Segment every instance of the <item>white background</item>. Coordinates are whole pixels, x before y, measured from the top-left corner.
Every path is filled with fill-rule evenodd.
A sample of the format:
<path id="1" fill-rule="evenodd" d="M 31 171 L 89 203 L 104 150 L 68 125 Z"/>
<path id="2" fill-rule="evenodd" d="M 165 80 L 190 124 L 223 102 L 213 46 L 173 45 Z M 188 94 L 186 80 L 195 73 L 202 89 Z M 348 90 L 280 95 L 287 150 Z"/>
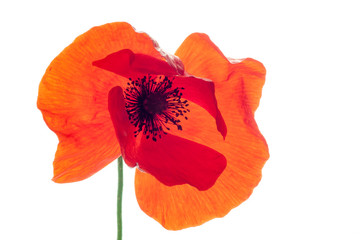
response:
<path id="1" fill-rule="evenodd" d="M 76 37 L 94 26 L 116 21 L 128 21 L 138 30 L 145 31 L 158 41 L 162 49 L 172 54 L 191 32 L 206 32 L 227 56 L 235 58 L 251 57 L 263 62 L 268 71 L 260 106 L 256 114 L 257 122 L 270 147 L 270 158 L 263 170 L 263 179 L 250 198 L 223 218 L 213 220 L 199 227 L 178 231 L 167 231 L 140 210 L 134 194 L 133 179 L 134 170 L 126 167 L 123 216 L 124 224 L 124 240 L 141 239 L 230 239 L 360 239 L 360 198 L 359 193 L 360 173 L 360 129 L 359 125 L 360 39 L 359 34 L 360 16 L 357 1 L 252 1 L 205 1 L 193 0 L 187 1 L 87 0 L 33 1 L 1 1 L 0 6 L 0 67 L 1 75 L 0 102 L 1 106 L 0 129 L 1 146 L 0 167 L 0 239 L 72 240 L 93 239 L 116 239 L 116 208 L 117 170 L 115 162 L 85 181 L 69 184 L 56 184 L 52 182 L 52 162 L 57 144 L 57 138 L 46 126 L 36 105 L 38 85 L 49 63 Z"/>

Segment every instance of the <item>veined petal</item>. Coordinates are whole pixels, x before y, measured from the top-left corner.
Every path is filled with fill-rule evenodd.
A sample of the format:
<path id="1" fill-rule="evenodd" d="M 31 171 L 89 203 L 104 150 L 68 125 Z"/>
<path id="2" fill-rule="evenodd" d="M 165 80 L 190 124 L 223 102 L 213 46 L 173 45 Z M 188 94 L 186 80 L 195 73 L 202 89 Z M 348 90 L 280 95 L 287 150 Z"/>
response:
<path id="1" fill-rule="evenodd" d="M 129 121 L 125 107 L 125 103 L 121 87 L 114 87 L 109 93 L 109 111 L 122 149 L 122 153 L 128 165 L 133 166 L 137 165 L 141 169 L 150 174 L 167 186 L 171 186 L 183 184 L 189 184 L 200 190 L 205 190 L 211 187 L 222 172 L 226 166 L 226 160 L 224 156 L 210 148 L 200 144 L 169 134 L 163 135 L 155 141 L 148 139 L 141 134 L 136 137 L 134 135 L 135 128 Z"/>
<path id="2" fill-rule="evenodd" d="M 260 100 L 262 92 L 262 88 L 265 82 L 266 70 L 262 63 L 256 60 L 250 58 L 246 58 L 238 62 L 234 61 L 231 65 L 231 69 L 233 73 L 233 78 L 242 79 L 243 89 L 244 95 L 246 95 L 246 99 L 243 100 L 249 107 L 253 114 L 259 105 Z"/>
<path id="3" fill-rule="evenodd" d="M 130 49 L 133 53 L 146 55 L 163 60 L 164 56 L 158 50 L 158 45 L 146 33 L 138 33 L 128 23 L 112 23 L 93 28 L 77 38 L 54 59 L 47 69 L 40 84 L 37 104 L 42 113 L 47 126 L 58 135 L 59 143 L 54 163 L 54 182 L 69 182 L 81 180 L 90 176 L 102 168 L 120 155 L 120 150 L 107 107 L 109 89 L 117 85 L 125 85 L 127 80 L 118 75 L 103 70 L 93 66 L 92 63 L 122 49 Z"/>
<path id="4" fill-rule="evenodd" d="M 73 136 L 62 135 L 58 135 L 59 139 L 59 144 L 56 152 L 54 166 L 54 174 L 53 181 L 59 183 L 65 183 L 77 181 L 80 181 L 89 177 L 104 167 L 119 156 L 119 146 L 117 142 L 113 142 L 113 135 L 109 134 L 102 134 L 105 132 L 110 133 L 114 130 L 112 126 L 108 126 L 108 129 L 103 127 L 98 129 L 96 127 L 91 129 L 82 129 L 78 130 L 77 134 Z M 102 141 L 109 144 L 99 144 L 99 141 L 95 140 L 100 137 Z"/>

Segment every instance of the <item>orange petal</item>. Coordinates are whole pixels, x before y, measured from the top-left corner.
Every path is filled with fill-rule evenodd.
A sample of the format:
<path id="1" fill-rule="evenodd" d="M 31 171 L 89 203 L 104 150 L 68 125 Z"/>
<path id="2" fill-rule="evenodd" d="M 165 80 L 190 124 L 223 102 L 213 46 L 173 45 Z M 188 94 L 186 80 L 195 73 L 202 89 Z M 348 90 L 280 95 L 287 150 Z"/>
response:
<path id="1" fill-rule="evenodd" d="M 247 94 L 247 101 L 254 113 L 259 103 L 262 88 L 265 82 L 265 75 L 266 71 L 263 65 L 259 62 L 253 59 L 249 58 L 241 60 L 228 59 L 223 55 L 219 49 L 210 39 L 206 34 L 194 33 L 187 37 L 185 40 L 175 53 L 182 61 L 185 67 L 185 71 L 198 77 L 208 78 L 215 82 L 227 81 L 229 76 L 235 73 L 242 76 L 243 78 Z"/>
<path id="2" fill-rule="evenodd" d="M 90 176 L 98 171 L 120 155 L 120 149 L 107 108 L 109 90 L 116 85 L 124 86 L 124 78 L 93 66 L 92 63 L 122 49 L 128 49 L 137 54 L 145 54 L 163 60 L 165 56 L 159 53 L 157 44 L 146 33 L 138 33 L 128 23 L 112 23 L 93 28 L 77 38 L 55 58 L 46 71 L 39 86 L 38 107 L 42 112 L 45 121 L 50 129 L 58 135 L 59 143 L 54 162 L 54 182 L 71 182 L 81 180 Z"/>
<path id="3" fill-rule="evenodd" d="M 96 126 L 88 129 L 84 128 L 77 130 L 73 136 L 62 135 L 58 134 L 59 140 L 58 148 L 55 155 L 54 168 L 54 176 L 52 180 L 58 183 L 65 183 L 69 182 L 80 181 L 89 177 L 107 165 L 120 155 L 119 146 L 116 138 L 114 142 L 112 131 L 114 131 L 112 126 L 108 126 L 99 128 Z"/>
<path id="4" fill-rule="evenodd" d="M 261 64 L 251 59 L 247 59 L 241 62 L 229 61 L 209 39 L 205 34 L 192 34 L 184 42 L 176 53 L 184 63 L 185 69 L 189 74 L 213 80 L 215 84 L 215 91 L 219 108 L 227 127 L 227 136 L 225 141 L 219 136 L 211 118 L 204 118 L 206 111 L 196 106 L 192 106 L 191 110 L 193 117 L 184 123 L 181 137 L 206 145 L 223 154 L 227 160 L 227 167 L 211 189 L 204 191 L 200 191 L 188 185 L 169 187 L 162 184 L 150 175 L 137 171 L 135 181 L 136 193 L 139 204 L 143 211 L 161 223 L 165 228 L 175 230 L 199 225 L 211 219 L 224 216 L 233 208 L 239 205 L 248 198 L 261 179 L 261 170 L 269 156 L 267 144 L 257 127 L 253 114 L 259 101 L 261 90 L 265 77 L 265 71 Z"/>

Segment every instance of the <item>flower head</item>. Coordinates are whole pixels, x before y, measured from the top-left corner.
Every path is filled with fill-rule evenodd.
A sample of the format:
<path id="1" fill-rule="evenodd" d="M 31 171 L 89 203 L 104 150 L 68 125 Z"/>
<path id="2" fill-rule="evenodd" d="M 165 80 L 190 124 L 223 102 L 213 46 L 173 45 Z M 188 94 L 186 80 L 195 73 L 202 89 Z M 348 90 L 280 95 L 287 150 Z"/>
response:
<path id="1" fill-rule="evenodd" d="M 59 183 L 79 181 L 89 177 L 121 155 L 130 167 L 137 167 L 143 171 L 136 171 L 135 185 L 138 202 L 142 210 L 169 229 L 180 229 L 201 224 L 215 217 L 221 217 L 248 198 L 261 177 L 261 169 L 268 157 L 267 145 L 254 120 L 254 113 L 258 105 L 266 72 L 262 64 L 252 59 L 237 61 L 227 59 L 205 34 L 196 33 L 189 36 L 176 52 L 175 56 L 164 53 L 147 34 L 136 32 L 128 23 L 111 23 L 92 29 L 80 36 L 50 64 L 40 84 L 39 90 L 38 105 L 49 128 L 57 134 L 59 141 L 54 163 L 54 181 Z"/>

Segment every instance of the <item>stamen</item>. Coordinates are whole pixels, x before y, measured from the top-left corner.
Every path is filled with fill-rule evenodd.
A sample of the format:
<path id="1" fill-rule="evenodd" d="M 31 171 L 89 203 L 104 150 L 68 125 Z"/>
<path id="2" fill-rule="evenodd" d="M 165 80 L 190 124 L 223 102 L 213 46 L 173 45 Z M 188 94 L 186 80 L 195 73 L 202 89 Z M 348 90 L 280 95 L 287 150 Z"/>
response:
<path id="1" fill-rule="evenodd" d="M 187 108 L 189 105 L 187 100 L 182 100 L 182 95 L 181 91 L 185 88 L 178 88 L 172 89 L 172 79 L 170 79 L 166 76 L 151 76 L 149 75 L 135 80 L 129 78 L 128 86 L 125 91 L 125 97 L 126 101 L 125 106 L 129 117 L 129 121 L 138 129 L 134 133 L 135 138 L 141 132 L 145 135 L 147 139 L 151 138 L 154 141 L 161 137 L 161 134 L 165 134 L 170 130 L 169 125 L 175 125 L 180 132 L 182 128 L 179 118 L 181 115 L 185 120 L 189 119 L 184 115 L 188 112 L 191 112 Z"/>

